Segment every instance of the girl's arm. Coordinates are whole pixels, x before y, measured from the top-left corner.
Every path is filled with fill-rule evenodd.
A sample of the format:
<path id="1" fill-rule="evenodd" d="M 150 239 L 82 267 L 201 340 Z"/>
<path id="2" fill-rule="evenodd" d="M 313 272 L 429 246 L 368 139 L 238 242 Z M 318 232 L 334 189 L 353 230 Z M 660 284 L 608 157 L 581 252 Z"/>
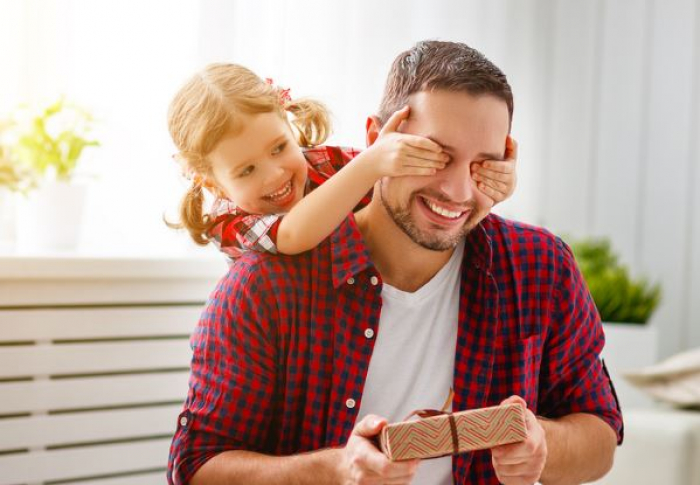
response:
<path id="1" fill-rule="evenodd" d="M 377 180 L 384 176 L 419 175 L 431 175 L 445 166 L 449 158 L 438 144 L 426 138 L 397 132 L 399 126 L 408 116 L 409 111 L 407 107 L 394 113 L 384 126 L 375 143 L 356 157 L 332 177 L 302 199 L 280 221 L 277 236 L 277 248 L 280 253 L 295 254 L 306 251 L 316 246 L 334 231 L 372 187 Z"/>

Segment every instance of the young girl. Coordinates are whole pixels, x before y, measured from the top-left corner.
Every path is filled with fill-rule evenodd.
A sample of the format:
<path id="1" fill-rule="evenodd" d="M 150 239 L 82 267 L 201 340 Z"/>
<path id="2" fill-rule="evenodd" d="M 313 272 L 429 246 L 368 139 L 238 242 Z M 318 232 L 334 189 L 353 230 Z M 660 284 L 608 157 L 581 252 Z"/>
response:
<path id="1" fill-rule="evenodd" d="M 356 149 L 322 146 L 330 131 L 329 117 L 324 105 L 309 99 L 291 100 L 288 90 L 283 90 L 260 78 L 246 68 L 233 64 L 212 64 L 189 80 L 179 91 L 171 103 L 168 116 L 170 134 L 179 152 L 176 156 L 192 183 L 181 204 L 179 227 L 186 228 L 195 242 L 202 245 L 213 241 L 224 253 L 235 259 L 248 249 L 293 255 L 313 248 L 329 235 L 353 209 L 368 202 L 367 195 L 377 180 L 385 176 L 430 175 L 445 167 L 450 159 L 438 144 L 427 138 L 397 132 L 399 125 L 410 115 L 408 106 L 394 113 L 385 124 L 376 142 L 361 153 Z M 480 190 L 497 202 L 504 200 L 515 188 L 516 143 L 508 137 L 505 161 L 486 161 L 473 165 L 472 174 Z M 216 198 L 209 212 L 205 211 L 205 189 Z"/>

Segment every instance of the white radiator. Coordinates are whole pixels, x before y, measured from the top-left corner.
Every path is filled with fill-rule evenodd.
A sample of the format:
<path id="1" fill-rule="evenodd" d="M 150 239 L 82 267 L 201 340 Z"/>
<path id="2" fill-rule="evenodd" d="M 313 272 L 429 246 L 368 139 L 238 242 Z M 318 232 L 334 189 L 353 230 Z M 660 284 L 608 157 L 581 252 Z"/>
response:
<path id="1" fill-rule="evenodd" d="M 190 352 L 188 340 L 206 297 L 225 270 L 223 262 L 201 262 L 122 260 L 51 260 L 0 259 L 0 485 L 64 484 L 125 485 L 164 483 L 168 449 L 178 413 L 186 394 Z"/>

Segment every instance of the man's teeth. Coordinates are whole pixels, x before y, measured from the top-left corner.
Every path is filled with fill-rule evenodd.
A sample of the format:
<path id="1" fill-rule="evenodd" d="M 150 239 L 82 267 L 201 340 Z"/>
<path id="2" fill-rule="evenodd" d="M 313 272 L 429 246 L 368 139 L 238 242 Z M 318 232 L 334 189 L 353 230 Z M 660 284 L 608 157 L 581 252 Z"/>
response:
<path id="1" fill-rule="evenodd" d="M 271 199 L 277 199 L 282 198 L 288 195 L 291 191 L 292 187 L 291 180 L 286 184 L 279 190 L 275 192 L 268 195 L 267 197 Z"/>
<path id="2" fill-rule="evenodd" d="M 435 204 L 427 199 L 423 199 L 428 207 L 437 214 L 450 219 L 455 219 L 461 216 L 464 212 L 458 212 L 450 211 Z"/>

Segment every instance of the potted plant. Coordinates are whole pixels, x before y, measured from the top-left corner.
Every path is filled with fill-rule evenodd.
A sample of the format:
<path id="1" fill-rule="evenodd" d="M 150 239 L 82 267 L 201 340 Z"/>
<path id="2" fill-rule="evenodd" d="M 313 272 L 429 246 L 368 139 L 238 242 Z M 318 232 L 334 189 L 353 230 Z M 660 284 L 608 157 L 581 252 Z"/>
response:
<path id="1" fill-rule="evenodd" d="M 609 323 L 625 323 L 641 325 L 647 322 L 658 305 L 661 298 L 661 289 L 659 284 L 652 285 L 644 278 L 632 278 L 627 268 L 619 262 L 619 257 L 612 250 L 610 242 L 606 239 L 589 239 L 571 243 L 571 247 L 603 321 Z"/>
<path id="2" fill-rule="evenodd" d="M 638 369 L 656 363 L 658 352 L 658 340 L 656 326 L 647 324 L 661 300 L 661 288 L 658 283 L 652 284 L 644 277 L 632 278 L 626 266 L 620 263 L 618 255 L 614 252 L 608 239 L 589 239 L 571 242 L 571 247 L 603 321 L 606 338 L 606 344 L 603 355 L 618 392 L 618 397 L 625 406 L 642 407 L 651 405 L 651 400 L 622 379 L 621 375 L 624 371 Z"/>
<path id="3" fill-rule="evenodd" d="M 30 174 L 36 185 L 20 203 L 20 214 L 17 220 L 17 245 L 20 250 L 38 251 L 73 250 L 78 244 L 87 191 L 87 186 L 74 180 L 75 172 L 85 148 L 100 145 L 90 137 L 94 122 L 92 116 L 86 111 L 61 99 L 33 114 L 28 114 L 26 109 L 18 112 L 18 117 L 24 114 L 24 119 L 15 122 L 15 133 L 12 150 L 20 167 Z"/>

